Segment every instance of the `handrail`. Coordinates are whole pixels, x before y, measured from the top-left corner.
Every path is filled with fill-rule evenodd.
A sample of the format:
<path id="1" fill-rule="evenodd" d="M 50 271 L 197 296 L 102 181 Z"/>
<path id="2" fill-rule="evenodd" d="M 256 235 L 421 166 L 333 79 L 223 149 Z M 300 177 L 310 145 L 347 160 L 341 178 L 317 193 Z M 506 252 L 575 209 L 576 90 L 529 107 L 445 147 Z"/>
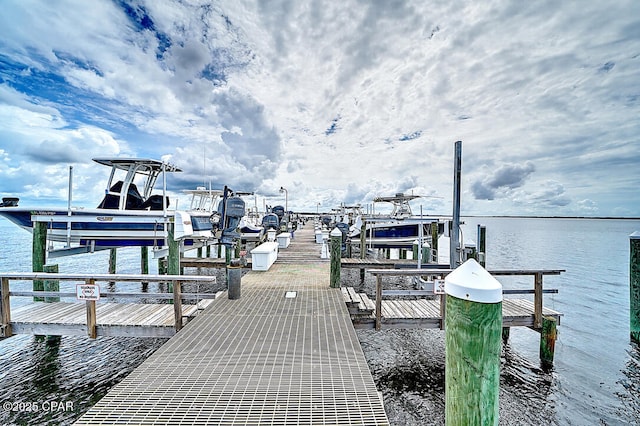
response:
<path id="1" fill-rule="evenodd" d="M 174 327 L 177 333 L 182 327 L 182 299 L 201 299 L 215 297 L 214 294 L 187 293 L 182 294 L 181 287 L 184 282 L 216 282 L 216 277 L 184 275 L 117 274 L 83 274 L 27 272 L 11 272 L 7 273 L 0 273 L 0 325 L 4 331 L 3 336 L 8 337 L 12 335 L 11 326 L 11 319 L 10 296 L 71 297 L 76 297 L 75 293 L 64 293 L 52 291 L 10 291 L 9 281 L 44 280 L 80 281 L 88 284 L 94 284 L 98 282 L 165 282 L 174 284 L 172 293 L 125 293 L 105 292 L 100 295 L 109 298 L 119 297 L 126 298 L 130 297 L 139 298 L 173 299 L 174 313 Z M 96 338 L 96 313 L 95 300 L 86 300 L 88 333 L 91 338 Z"/>
<path id="2" fill-rule="evenodd" d="M 445 276 L 453 271 L 453 269 L 437 268 L 439 269 L 424 268 L 426 269 L 367 269 L 366 271 L 370 273 L 376 277 L 376 309 L 375 330 L 381 329 L 382 311 L 382 276 Z M 542 327 L 542 321 L 543 293 L 548 292 L 557 293 L 557 290 L 547 291 L 543 290 L 543 275 L 559 275 L 567 270 L 561 269 L 539 270 L 527 270 L 491 270 L 487 271 L 492 275 L 507 276 L 526 276 L 530 275 L 534 276 L 534 328 L 539 329 Z M 444 297 L 440 294 L 440 304 L 441 328 L 444 328 Z"/>

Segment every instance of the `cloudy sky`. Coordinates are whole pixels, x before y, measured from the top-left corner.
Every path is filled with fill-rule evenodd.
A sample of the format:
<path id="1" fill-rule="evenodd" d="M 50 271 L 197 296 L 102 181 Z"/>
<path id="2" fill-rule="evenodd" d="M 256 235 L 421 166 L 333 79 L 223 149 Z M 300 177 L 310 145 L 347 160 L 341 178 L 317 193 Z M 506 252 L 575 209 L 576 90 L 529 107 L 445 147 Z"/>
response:
<path id="1" fill-rule="evenodd" d="M 640 216 L 640 2 L 636 0 L 594 1 L 494 1 L 236 0 L 207 1 L 3 0 L 0 16 L 0 196 L 20 196 L 22 205 L 66 203 L 69 165 L 74 167 L 74 204 L 95 207 L 101 198 L 108 170 L 92 163 L 91 158 L 117 156 L 165 159 L 185 170 L 167 178 L 174 195 L 202 184 L 257 192 L 271 204 L 285 204 L 279 187 L 286 187 L 291 210 L 327 210 L 342 203 L 370 203 L 373 197 L 405 192 L 429 196 L 413 203 L 429 213 L 451 214 L 454 141 L 462 140 L 462 214 Z"/>

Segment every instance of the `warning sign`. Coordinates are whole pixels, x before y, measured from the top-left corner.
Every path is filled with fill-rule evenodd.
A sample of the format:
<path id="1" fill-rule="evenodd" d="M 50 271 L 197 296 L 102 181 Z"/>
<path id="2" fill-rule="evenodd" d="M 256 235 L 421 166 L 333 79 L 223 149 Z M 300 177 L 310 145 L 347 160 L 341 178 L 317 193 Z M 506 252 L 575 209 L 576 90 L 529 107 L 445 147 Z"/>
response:
<path id="1" fill-rule="evenodd" d="M 98 285 L 92 284 L 78 284 L 76 287 L 76 295 L 78 300 L 85 300 L 89 301 L 93 300 L 95 301 L 99 300 L 100 296 L 100 289 Z"/>

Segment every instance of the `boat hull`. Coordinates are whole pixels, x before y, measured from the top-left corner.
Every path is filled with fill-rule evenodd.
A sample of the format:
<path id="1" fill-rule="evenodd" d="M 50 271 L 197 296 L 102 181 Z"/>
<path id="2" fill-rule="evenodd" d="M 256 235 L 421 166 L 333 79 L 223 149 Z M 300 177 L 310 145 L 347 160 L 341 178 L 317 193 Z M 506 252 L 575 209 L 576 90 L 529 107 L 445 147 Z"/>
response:
<path id="1" fill-rule="evenodd" d="M 149 211 L 94 209 L 52 209 L 44 210 L 10 207 L 0 209 L 0 216 L 4 217 L 26 230 L 32 233 L 34 221 L 47 223 L 47 237 L 49 241 L 71 244 L 102 246 L 161 246 L 166 245 L 167 225 L 173 217 L 174 212 Z M 198 217 L 191 216 L 191 220 L 199 224 L 193 235 L 187 236 L 192 239 L 203 239 L 212 238 L 211 225 L 207 230 L 208 214 L 205 219 Z"/>
<path id="2" fill-rule="evenodd" d="M 423 242 L 431 242 L 431 222 L 435 221 L 439 221 L 439 235 L 443 233 L 444 229 L 444 224 L 436 219 L 423 219 L 421 220 L 395 220 L 379 222 L 368 222 L 366 225 L 366 243 L 368 247 L 375 248 L 395 248 L 412 249 L 414 243 L 420 236 L 420 228 L 422 225 L 422 232 Z M 360 230 L 356 226 L 350 236 L 352 240 L 360 238 Z"/>

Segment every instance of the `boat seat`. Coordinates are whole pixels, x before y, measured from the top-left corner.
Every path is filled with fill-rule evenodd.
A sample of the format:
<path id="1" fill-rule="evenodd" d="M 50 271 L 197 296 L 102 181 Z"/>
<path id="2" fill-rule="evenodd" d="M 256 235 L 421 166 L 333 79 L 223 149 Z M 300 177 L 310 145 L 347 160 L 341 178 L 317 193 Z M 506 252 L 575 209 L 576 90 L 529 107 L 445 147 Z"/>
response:
<path id="1" fill-rule="evenodd" d="M 121 192 L 123 183 L 122 181 L 117 181 L 109 190 L 109 192 L 104 198 L 97 208 L 102 209 L 118 209 L 119 207 L 120 195 L 115 195 Z M 144 208 L 142 206 L 144 202 L 135 184 L 131 183 L 129 187 L 125 207 L 126 210 L 139 210 Z"/>
<path id="2" fill-rule="evenodd" d="M 141 206 L 142 209 L 148 209 L 154 211 L 159 211 L 163 210 L 163 199 L 162 195 L 154 194 L 149 197 Z M 165 202 L 166 207 L 170 206 L 169 205 L 169 198 L 167 195 Z"/>

